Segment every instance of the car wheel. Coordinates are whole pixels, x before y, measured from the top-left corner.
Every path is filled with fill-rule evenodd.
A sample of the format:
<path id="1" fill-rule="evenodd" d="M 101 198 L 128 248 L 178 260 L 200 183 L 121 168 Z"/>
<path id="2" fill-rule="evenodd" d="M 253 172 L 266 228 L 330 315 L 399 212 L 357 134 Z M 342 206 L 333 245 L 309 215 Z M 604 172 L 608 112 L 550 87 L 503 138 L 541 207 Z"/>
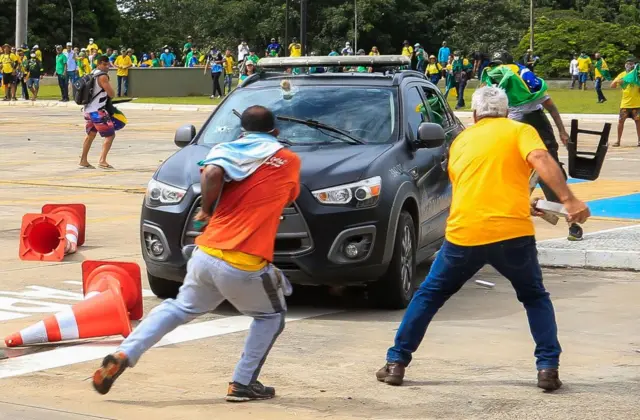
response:
<path id="1" fill-rule="evenodd" d="M 402 309 L 407 307 L 414 293 L 414 282 L 416 270 L 416 237 L 414 223 L 411 215 L 404 210 L 400 215 L 395 236 L 394 248 L 392 258 L 387 271 L 384 276 L 379 279 L 374 286 L 376 294 L 376 303 L 378 307 L 393 309 Z"/>
<path id="2" fill-rule="evenodd" d="M 157 297 L 165 299 L 166 298 L 174 298 L 177 296 L 181 283 L 156 277 L 151 275 L 152 274 L 147 273 L 148 280 L 151 290 Z"/>

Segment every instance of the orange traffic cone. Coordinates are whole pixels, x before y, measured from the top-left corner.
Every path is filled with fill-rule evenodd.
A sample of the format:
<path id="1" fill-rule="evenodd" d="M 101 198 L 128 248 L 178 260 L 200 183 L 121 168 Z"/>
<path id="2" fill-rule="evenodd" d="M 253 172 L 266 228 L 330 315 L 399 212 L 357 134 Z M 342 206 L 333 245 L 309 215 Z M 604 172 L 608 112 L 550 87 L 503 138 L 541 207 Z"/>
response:
<path id="1" fill-rule="evenodd" d="M 143 304 L 141 278 L 140 268 L 136 263 L 105 261 L 95 261 L 87 260 L 82 263 L 82 271 L 83 293 L 86 299 L 90 298 L 108 289 L 112 284 L 121 292 L 131 320 L 138 320 L 142 318 L 143 314 Z"/>
<path id="2" fill-rule="evenodd" d="M 61 261 L 67 253 L 75 253 L 78 247 L 85 243 L 86 207 L 82 204 L 48 204 L 42 207 L 42 214 L 27 214 L 23 215 L 20 237 L 20 243 L 19 256 L 21 260 L 52 261 Z"/>
<path id="3" fill-rule="evenodd" d="M 5 338 L 5 344 L 9 347 L 13 347 L 25 345 L 108 336 L 121 334 L 126 338 L 132 331 L 124 301 L 117 288 L 111 287 L 106 291 L 79 303 L 67 310 L 48 317 L 39 322 Z"/>

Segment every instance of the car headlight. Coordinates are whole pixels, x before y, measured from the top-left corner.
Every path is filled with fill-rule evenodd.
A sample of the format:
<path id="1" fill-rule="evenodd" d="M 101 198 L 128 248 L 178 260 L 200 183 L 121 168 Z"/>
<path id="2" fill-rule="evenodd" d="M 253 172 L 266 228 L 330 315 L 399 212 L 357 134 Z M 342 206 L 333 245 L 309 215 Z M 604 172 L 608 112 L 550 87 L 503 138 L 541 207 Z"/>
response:
<path id="1" fill-rule="evenodd" d="M 373 206 L 378 202 L 381 191 L 381 177 L 377 176 L 353 183 L 317 190 L 312 192 L 313 196 L 322 204 L 331 205 L 353 205 L 358 208 Z"/>
<path id="2" fill-rule="evenodd" d="M 182 200 L 186 193 L 186 190 L 171 186 L 152 179 L 149 183 L 145 197 L 145 201 L 148 206 L 153 206 L 177 204 Z"/>

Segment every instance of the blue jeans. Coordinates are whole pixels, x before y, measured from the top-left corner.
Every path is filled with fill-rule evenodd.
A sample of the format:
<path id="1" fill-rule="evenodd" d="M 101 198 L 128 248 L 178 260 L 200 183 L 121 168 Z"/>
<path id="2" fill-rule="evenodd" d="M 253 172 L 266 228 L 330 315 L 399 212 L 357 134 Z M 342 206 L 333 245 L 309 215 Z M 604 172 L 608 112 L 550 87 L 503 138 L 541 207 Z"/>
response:
<path id="1" fill-rule="evenodd" d="M 287 308 L 284 296 L 290 294 L 290 285 L 284 276 L 276 275 L 276 269 L 270 264 L 258 271 L 253 272 L 240 270 L 197 249 L 187 263 L 187 275 L 176 299 L 167 299 L 151 311 L 147 316 L 122 343 L 118 350 L 126 354 L 132 367 L 137 363 L 142 354 L 153 346 L 167 333 L 199 316 L 214 310 L 226 299 L 244 314 L 253 317 L 243 352 L 232 377 L 233 381 L 245 385 L 256 382 L 262 367 L 274 343 L 284 328 Z"/>
<path id="2" fill-rule="evenodd" d="M 78 75 L 77 71 L 73 70 L 71 71 L 67 71 L 67 79 L 70 84 L 71 84 L 72 91 L 75 95 L 75 87 L 73 84 L 77 81 L 78 77 Z"/>
<path id="3" fill-rule="evenodd" d="M 579 82 L 581 85 L 586 83 L 588 79 L 588 73 L 586 72 L 579 72 Z"/>
<path id="4" fill-rule="evenodd" d="M 422 73 L 424 73 L 425 72 L 426 62 L 425 60 L 418 60 L 417 63 L 416 70 Z"/>
<path id="5" fill-rule="evenodd" d="M 128 76 L 117 76 L 117 96 L 121 98 L 122 88 L 121 90 L 123 83 L 124 85 L 124 95 L 128 97 Z"/>
<path id="6" fill-rule="evenodd" d="M 232 89 L 232 85 L 233 75 L 231 74 L 225 74 L 224 85 L 224 94 L 230 93 Z"/>
<path id="7" fill-rule="evenodd" d="M 433 74 L 435 75 L 430 75 L 429 78 L 432 84 L 437 85 L 440 79 L 440 75 L 438 74 Z"/>
<path id="8" fill-rule="evenodd" d="M 597 77 L 595 80 L 595 88 L 598 98 L 599 101 L 605 101 L 606 99 L 602 91 L 602 79 L 601 77 Z"/>
<path id="9" fill-rule="evenodd" d="M 462 80 L 456 85 L 458 97 L 457 95 L 457 102 L 456 109 L 460 108 L 464 108 L 466 106 L 464 96 L 464 92 L 467 82 L 466 80 Z"/>
<path id="10" fill-rule="evenodd" d="M 64 100 L 69 100 L 69 97 L 68 80 L 66 76 L 67 75 L 63 75 L 57 74 L 59 86 L 61 93 L 61 99 Z"/>
<path id="11" fill-rule="evenodd" d="M 432 319 L 442 305 L 484 266 L 489 264 L 510 281 L 516 292 L 517 298 L 523 305 L 526 311 L 532 336 L 536 344 L 535 353 L 537 369 L 558 368 L 561 347 L 557 337 L 557 327 L 553 306 L 548 293 L 544 288 L 541 270 L 538 262 L 535 238 L 530 235 L 486 245 L 466 247 L 453 244 L 445 241 L 434 262 L 427 277 L 414 296 L 407 309 L 396 335 L 394 346 L 388 350 L 387 359 L 388 363 L 400 363 L 406 366 L 411 362 L 413 353 L 417 350 Z"/>

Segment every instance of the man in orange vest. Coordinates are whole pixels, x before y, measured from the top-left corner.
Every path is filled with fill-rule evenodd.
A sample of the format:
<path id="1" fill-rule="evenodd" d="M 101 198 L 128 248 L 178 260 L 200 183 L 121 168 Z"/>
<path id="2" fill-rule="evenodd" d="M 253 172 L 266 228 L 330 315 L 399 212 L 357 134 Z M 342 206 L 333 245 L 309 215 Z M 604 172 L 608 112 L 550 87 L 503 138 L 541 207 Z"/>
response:
<path id="1" fill-rule="evenodd" d="M 291 287 L 284 275 L 272 265 L 275 238 L 283 209 L 297 198 L 300 190 L 299 178 L 300 158 L 277 141 L 274 114 L 263 106 L 253 106 L 246 109 L 241 117 L 243 135 L 239 140 L 214 146 L 205 160 L 201 162 L 202 210 L 195 216 L 197 221 L 208 223 L 203 233 L 196 240 L 197 247 L 188 263 L 186 277 L 176 299 L 168 299 L 153 310 L 113 354 L 106 356 L 93 378 L 93 386 L 100 394 L 107 394 L 114 382 L 127 367 L 133 367 L 144 352 L 175 328 L 215 309 L 226 299 L 241 312 L 254 318 L 241 358 L 237 365 L 228 389 L 226 400 L 237 402 L 273 398 L 276 390 L 261 384 L 258 379 L 261 368 L 272 346 L 284 327 L 286 308 L 285 296 L 291 294 Z"/>

